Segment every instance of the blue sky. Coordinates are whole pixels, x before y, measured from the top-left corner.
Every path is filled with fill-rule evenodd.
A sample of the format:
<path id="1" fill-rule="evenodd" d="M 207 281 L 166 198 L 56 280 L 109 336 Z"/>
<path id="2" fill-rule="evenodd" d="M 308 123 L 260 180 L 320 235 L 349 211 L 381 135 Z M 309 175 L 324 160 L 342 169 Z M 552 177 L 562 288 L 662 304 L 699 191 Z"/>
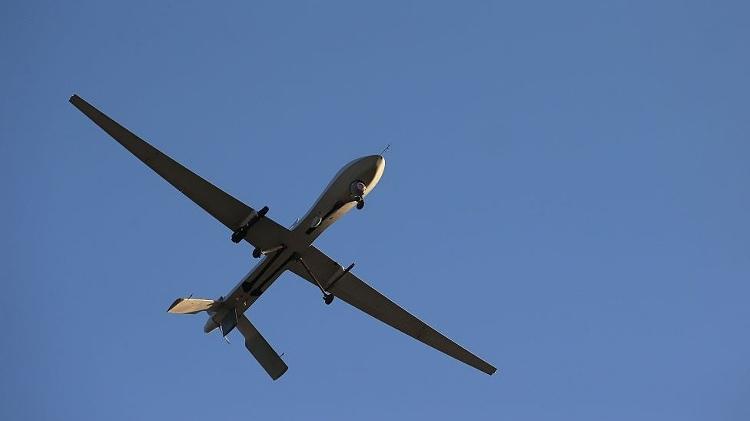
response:
<path id="1" fill-rule="evenodd" d="M 0 417 L 4 419 L 205 419 L 209 417 L 255 419 L 406 419 L 737 420 L 750 418 L 750 285 L 750 139 L 747 1 L 287 2 L 230 1 L 82 2 L 4 2 L 0 8 L 1 79 L 0 140 L 4 233 L 1 237 L 4 325 L 0 355 Z M 217 297 L 233 286 L 252 266 L 249 246 L 231 244 L 227 230 L 138 162 L 66 102 L 76 92 L 159 148 L 253 207 L 270 206 L 270 216 L 286 226 L 304 213 L 339 167 L 356 157 L 376 153 L 391 142 L 385 174 L 363 212 L 350 213 L 316 242 L 343 265 L 356 260 L 358 275 L 438 329 L 496 365 L 501 372 L 489 378 L 337 302 L 325 307 L 317 289 L 287 273 L 247 313 L 291 367 L 281 380 L 272 383 L 233 333 L 231 346 L 202 333 L 203 316 L 170 316 L 164 311 L 177 296 Z"/>

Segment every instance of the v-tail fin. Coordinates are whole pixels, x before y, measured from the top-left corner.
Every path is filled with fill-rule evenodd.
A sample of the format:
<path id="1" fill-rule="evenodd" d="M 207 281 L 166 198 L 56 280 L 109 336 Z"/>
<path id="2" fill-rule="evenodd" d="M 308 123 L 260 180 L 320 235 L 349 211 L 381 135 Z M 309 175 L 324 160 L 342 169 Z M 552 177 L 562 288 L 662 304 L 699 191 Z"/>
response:
<path id="1" fill-rule="evenodd" d="M 281 358 L 254 326 L 243 314 L 237 318 L 237 328 L 245 338 L 245 346 L 274 381 L 287 371 L 288 367 Z"/>

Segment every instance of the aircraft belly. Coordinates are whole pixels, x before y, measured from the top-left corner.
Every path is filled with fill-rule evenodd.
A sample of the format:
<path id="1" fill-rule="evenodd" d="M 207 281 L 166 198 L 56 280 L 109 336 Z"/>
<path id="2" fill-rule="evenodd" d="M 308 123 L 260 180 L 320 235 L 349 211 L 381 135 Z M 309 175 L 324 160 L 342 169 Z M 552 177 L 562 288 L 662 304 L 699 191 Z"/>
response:
<path id="1" fill-rule="evenodd" d="M 276 254 L 265 258 L 265 261 L 260 264 L 233 289 L 226 301 L 231 302 L 238 312 L 243 312 L 253 304 L 270 286 L 283 272 L 287 263 L 292 256 L 293 252 L 289 250 L 282 250 Z"/>
<path id="2" fill-rule="evenodd" d="M 286 268 L 287 263 L 292 253 L 284 250 L 275 255 L 264 258 L 255 268 L 238 283 L 228 295 L 221 300 L 221 304 L 217 306 L 215 312 L 212 313 L 203 330 L 208 333 L 220 326 L 231 312 L 235 312 L 237 316 L 243 314 L 281 274 Z"/>

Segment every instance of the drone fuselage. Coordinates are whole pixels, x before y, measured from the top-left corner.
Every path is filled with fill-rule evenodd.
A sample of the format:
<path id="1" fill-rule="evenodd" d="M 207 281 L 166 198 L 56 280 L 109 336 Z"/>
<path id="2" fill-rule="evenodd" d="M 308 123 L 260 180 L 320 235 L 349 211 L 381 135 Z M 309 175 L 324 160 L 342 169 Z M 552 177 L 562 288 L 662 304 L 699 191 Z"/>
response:
<path id="1" fill-rule="evenodd" d="M 302 218 L 288 231 L 283 243 L 269 250 L 260 250 L 261 260 L 221 301 L 209 314 L 209 318 L 203 329 L 207 334 L 227 322 L 227 315 L 230 321 L 236 317 L 231 313 L 241 314 L 250 307 L 271 284 L 283 273 L 290 261 L 305 257 L 305 251 L 322 232 L 363 201 L 377 184 L 382 176 L 385 166 L 385 159 L 380 155 L 371 155 L 354 160 L 343 167 L 326 187 L 306 215 Z M 234 327 L 231 323 L 223 327 L 224 335 Z"/>

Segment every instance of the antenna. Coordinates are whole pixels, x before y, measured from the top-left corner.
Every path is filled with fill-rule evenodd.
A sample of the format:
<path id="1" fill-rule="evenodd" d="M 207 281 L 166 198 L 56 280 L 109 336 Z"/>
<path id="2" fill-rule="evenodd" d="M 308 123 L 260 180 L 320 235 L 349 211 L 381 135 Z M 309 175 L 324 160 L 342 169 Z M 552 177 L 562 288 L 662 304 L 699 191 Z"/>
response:
<path id="1" fill-rule="evenodd" d="M 385 154 L 390 148 L 391 144 L 389 143 L 383 150 L 380 154 L 381 156 Z"/>

